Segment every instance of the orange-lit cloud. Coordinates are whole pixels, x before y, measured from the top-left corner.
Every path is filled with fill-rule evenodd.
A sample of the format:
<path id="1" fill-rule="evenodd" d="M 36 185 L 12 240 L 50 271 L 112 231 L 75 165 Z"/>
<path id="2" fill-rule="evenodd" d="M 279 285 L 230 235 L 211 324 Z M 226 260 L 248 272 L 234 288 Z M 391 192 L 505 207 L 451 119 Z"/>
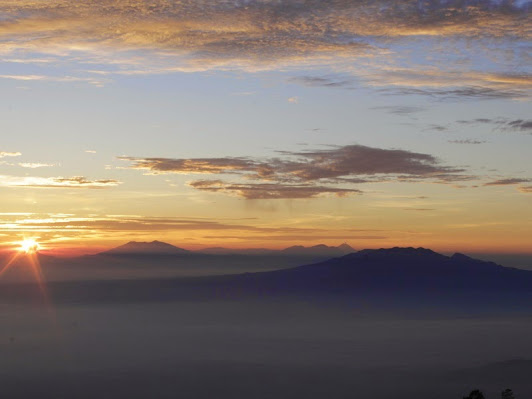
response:
<path id="1" fill-rule="evenodd" d="M 499 43 L 510 44 L 528 40 L 531 36 L 528 26 L 532 23 L 528 4 L 517 1 L 439 1 L 351 0 L 295 1 L 258 0 L 236 1 L 215 0 L 211 1 L 123 0 L 114 1 L 70 0 L 53 0 L 42 2 L 27 0 L 4 0 L 0 6 L 0 54 L 4 54 L 4 62 L 33 62 L 44 65 L 65 61 L 85 62 L 85 76 L 5 74 L 3 78 L 28 80 L 85 81 L 99 85 L 104 84 L 102 77 L 114 74 L 129 75 L 217 69 L 238 69 L 253 71 L 299 66 L 332 66 L 375 86 L 389 85 L 415 89 L 416 94 L 481 97 L 513 98 L 523 96 L 523 85 L 530 87 L 530 77 L 512 65 L 526 65 L 526 58 L 521 51 L 503 52 Z M 484 53 L 509 60 L 510 67 L 501 62 L 501 72 L 473 72 L 458 62 L 427 69 L 422 63 L 403 68 L 389 66 L 400 64 L 395 47 L 410 42 L 419 45 L 419 38 L 438 42 L 439 46 L 426 45 L 427 53 L 434 54 L 443 47 L 445 52 L 459 52 L 456 41 L 465 40 L 463 52 L 466 59 L 473 60 L 475 54 Z M 344 83 L 321 81 L 316 76 L 313 83 L 333 87 Z M 453 85 L 466 88 L 444 89 Z"/>
<path id="2" fill-rule="evenodd" d="M 459 98 L 464 99 L 498 99 L 518 99 L 528 97 L 532 86 L 532 75 L 525 73 L 496 73 L 456 69 L 448 69 L 432 67 L 428 68 L 421 65 L 412 64 L 407 68 L 373 66 L 362 74 L 355 72 L 352 78 L 328 76 L 303 76 L 290 78 L 288 82 L 297 83 L 308 87 L 353 88 L 356 84 L 355 77 L 361 78 L 368 85 L 384 91 L 390 94 L 401 95 L 416 94 L 451 99 Z M 508 128 L 525 130 L 530 128 L 530 121 L 520 120 L 514 121 L 504 121 Z"/>

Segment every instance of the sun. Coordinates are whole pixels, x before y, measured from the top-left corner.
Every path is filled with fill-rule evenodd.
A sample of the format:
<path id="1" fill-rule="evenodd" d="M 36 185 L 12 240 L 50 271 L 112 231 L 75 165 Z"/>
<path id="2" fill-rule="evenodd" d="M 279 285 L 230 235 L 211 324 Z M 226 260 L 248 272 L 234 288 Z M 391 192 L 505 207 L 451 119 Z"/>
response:
<path id="1" fill-rule="evenodd" d="M 40 246 L 38 242 L 34 239 L 23 239 L 25 240 L 19 242 L 19 246 L 18 250 L 27 254 L 33 254 L 37 252 L 40 248 Z"/>

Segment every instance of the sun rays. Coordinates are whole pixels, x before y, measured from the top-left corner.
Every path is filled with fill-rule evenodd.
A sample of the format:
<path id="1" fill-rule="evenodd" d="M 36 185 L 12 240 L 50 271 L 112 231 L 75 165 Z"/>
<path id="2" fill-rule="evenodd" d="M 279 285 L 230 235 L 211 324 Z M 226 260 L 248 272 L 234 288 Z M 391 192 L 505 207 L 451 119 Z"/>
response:
<path id="1" fill-rule="evenodd" d="M 30 271 L 42 294 L 46 304 L 48 304 L 48 296 L 44 277 L 39 259 L 38 253 L 42 246 L 37 242 L 35 238 L 26 238 L 16 243 L 18 246 L 13 254 L 2 268 L 0 271 L 0 279 L 11 269 L 15 266 L 23 268 L 29 268 Z"/>

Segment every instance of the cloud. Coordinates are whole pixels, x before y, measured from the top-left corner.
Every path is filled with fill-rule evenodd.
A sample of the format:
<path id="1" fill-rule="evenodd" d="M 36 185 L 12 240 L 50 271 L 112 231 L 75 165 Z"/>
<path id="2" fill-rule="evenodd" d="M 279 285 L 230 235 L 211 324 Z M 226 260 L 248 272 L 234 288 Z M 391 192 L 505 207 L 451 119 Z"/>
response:
<path id="1" fill-rule="evenodd" d="M 359 71 L 352 71 L 353 76 L 349 78 L 344 77 L 324 76 L 305 76 L 289 78 L 289 82 L 295 83 L 309 87 L 323 87 L 351 89 L 355 87 L 356 78 L 386 94 L 397 95 L 418 95 L 427 96 L 442 100 L 469 99 L 520 99 L 529 97 L 532 86 L 532 76 L 527 73 L 511 73 L 501 72 L 497 73 L 478 71 L 462 70 L 458 68 L 431 68 L 413 63 L 409 68 L 387 67 L 373 65 L 363 73 Z M 375 107 L 383 109 L 389 108 L 390 113 L 403 114 L 418 112 L 417 107 Z"/>
<path id="2" fill-rule="evenodd" d="M 518 188 L 519 191 L 523 193 L 532 193 L 532 186 L 522 186 Z"/>
<path id="3" fill-rule="evenodd" d="M 9 157 L 17 157 L 23 155 L 19 152 L 8 152 L 0 151 L 0 158 Z"/>
<path id="4" fill-rule="evenodd" d="M 512 120 L 507 123 L 507 127 L 512 129 L 532 132 L 532 120 L 526 120 L 519 119 L 515 120 Z"/>
<path id="5" fill-rule="evenodd" d="M 80 82 L 84 82 L 92 84 L 96 86 L 104 86 L 105 80 L 97 79 L 90 77 L 62 76 L 35 75 L 0 75 L 0 79 L 4 79 L 22 81 L 38 81 L 59 82 L 63 83 Z"/>
<path id="6" fill-rule="evenodd" d="M 5 214 L 0 220 L 0 231 L 48 231 L 91 232 L 95 231 L 116 232 L 135 232 L 174 231 L 204 231 L 208 232 L 219 231 L 239 231 L 260 234 L 313 234 L 329 232 L 327 229 L 298 227 L 266 227 L 249 224 L 244 224 L 214 219 L 190 218 L 175 218 L 147 217 L 135 215 L 103 215 L 91 217 L 81 217 L 74 215 L 59 215 L 49 214 L 39 215 Z"/>
<path id="7" fill-rule="evenodd" d="M 154 174 L 165 173 L 196 174 L 205 174 L 236 173 L 258 169 L 260 164 L 250 159 L 229 157 L 225 158 L 205 158 L 183 159 L 159 158 L 144 158 L 128 157 L 122 156 L 117 159 L 134 162 L 130 169 L 135 169 L 148 170 Z"/>
<path id="8" fill-rule="evenodd" d="M 299 67 L 331 66 L 331 70 L 349 74 L 374 86 L 404 86 L 404 93 L 410 87 L 417 87 L 416 94 L 482 98 L 514 98 L 522 95 L 523 83 L 503 71 L 520 71 L 527 63 L 522 44 L 531 38 L 529 2 L 518 1 L 474 0 L 429 1 L 363 0 L 286 0 L 214 0 L 210 1 L 126 0 L 109 1 L 77 0 L 26 1 L 5 0 L 0 3 L 0 53 L 8 61 L 34 63 L 46 67 L 63 62 L 67 65 L 85 66 L 86 75 L 101 76 L 116 74 L 128 75 L 221 69 L 255 71 Z M 421 88 L 419 82 L 428 65 L 436 65 L 434 58 L 441 53 L 454 55 L 430 71 L 436 81 L 449 80 L 449 70 L 455 75 L 465 74 L 480 55 L 489 64 L 504 72 L 490 74 L 479 80 L 464 75 L 465 85 L 454 82 L 460 88 L 431 90 Z M 349 87 L 350 80 L 311 76 L 299 78 L 302 84 L 331 87 Z M 403 65 L 412 44 L 418 50 L 414 56 L 420 67 L 409 66 L 400 73 L 387 70 L 390 65 Z M 33 80 L 62 79 L 51 76 L 35 74 L 26 76 Z M 418 77 L 405 78 L 406 70 L 417 71 Z M 26 79 L 21 75 L 5 74 L 5 78 Z M 92 83 L 90 76 L 72 76 Z M 391 77 L 386 82 L 378 78 L 379 74 Z M 433 87 L 425 77 L 425 86 Z"/>
<path id="9" fill-rule="evenodd" d="M 360 194 L 361 190 L 309 185 L 291 185 L 277 183 L 273 184 L 240 184 L 226 183 L 220 180 L 200 180 L 190 182 L 189 185 L 194 188 L 205 191 L 229 193 L 237 195 L 246 199 L 298 199 L 313 198 L 325 194 L 333 194 L 340 197 L 346 196 L 352 194 Z"/>
<path id="10" fill-rule="evenodd" d="M 0 175 L 0 186 L 13 187 L 47 188 L 84 188 L 97 189 L 113 187 L 122 183 L 112 179 L 89 180 L 84 177 L 79 176 L 64 178 L 66 177 L 21 177 Z"/>
<path id="11" fill-rule="evenodd" d="M 460 139 L 462 140 L 450 140 L 447 142 L 454 144 L 458 144 L 475 145 L 487 143 L 486 142 L 485 140 L 463 139 Z"/>
<path id="12" fill-rule="evenodd" d="M 354 83 L 353 79 L 349 78 L 341 79 L 337 77 L 303 76 L 293 77 L 287 80 L 290 83 L 294 83 L 309 87 L 316 87 L 339 88 L 346 88 L 353 87 Z"/>
<path id="13" fill-rule="evenodd" d="M 421 107 L 409 106 L 376 106 L 369 109 L 383 111 L 391 114 L 398 115 L 407 115 L 424 111 L 425 109 Z"/>
<path id="14" fill-rule="evenodd" d="M 512 185 L 531 182 L 532 180 L 532 179 L 514 178 L 504 178 L 506 179 L 501 179 L 485 183 L 484 186 L 497 186 Z"/>
<path id="15" fill-rule="evenodd" d="M 124 240 L 153 238 L 154 233 L 171 240 L 209 239 L 238 240 L 266 240 L 304 242 L 336 239 L 344 241 L 354 239 L 385 239 L 383 230 L 373 230 L 326 227 L 322 228 L 300 225 L 298 227 L 264 224 L 268 221 L 251 218 L 236 219 L 180 217 L 169 218 L 134 215 L 93 215 L 89 217 L 72 214 L 41 214 L 5 213 L 0 215 L 0 234 L 6 233 L 6 236 L 11 236 L 29 234 L 33 236 L 38 234 L 42 241 L 50 243 L 56 241 L 75 240 L 85 247 L 89 241 L 105 242 L 109 239 L 115 241 L 119 239 Z"/>
<path id="16" fill-rule="evenodd" d="M 377 87 L 384 87 L 383 92 L 394 95 L 419 95 L 432 97 L 445 100 L 468 99 L 521 99 L 529 97 L 532 86 L 532 78 L 531 74 L 494 73 L 475 71 L 471 72 L 458 70 L 426 69 L 422 67 L 413 66 L 408 69 L 385 69 L 366 77 L 369 84 Z"/>
<path id="17" fill-rule="evenodd" d="M 289 103 L 296 104 L 299 102 L 299 98 L 296 96 L 288 98 L 288 100 L 287 100 Z"/>
<path id="18" fill-rule="evenodd" d="M 148 174 L 165 174 L 169 173 L 186 174 L 231 175 L 249 181 L 259 181 L 255 183 L 237 183 L 220 180 L 199 180 L 191 182 L 190 186 L 198 190 L 236 194 L 248 199 L 307 198 L 312 198 L 321 194 L 334 194 L 339 196 L 361 192 L 358 190 L 342 187 L 346 185 L 388 181 L 408 181 L 412 182 L 424 180 L 447 182 L 470 180 L 471 176 L 461 174 L 465 170 L 442 165 L 438 159 L 432 155 L 397 149 L 381 149 L 358 145 L 349 145 L 325 150 L 291 151 L 278 151 L 279 157 L 254 159 L 248 157 L 196 158 L 186 159 L 119 157 L 119 159 L 130 162 L 129 168 L 134 169 L 146 170 Z"/>
<path id="19" fill-rule="evenodd" d="M 147 170 L 151 173 L 212 174 L 239 174 L 251 179 L 266 180 L 306 182 L 324 179 L 349 178 L 358 176 L 397 175 L 410 175 L 422 178 L 429 178 L 435 175 L 460 173 L 464 170 L 441 165 L 438 159 L 432 155 L 397 149 L 382 149 L 359 145 L 349 145 L 325 150 L 305 151 L 294 152 L 290 151 L 278 151 L 281 157 L 261 159 L 254 159 L 242 157 L 174 159 L 170 158 L 151 158 L 119 157 L 119 159 L 132 162 L 129 168 Z"/>
<path id="20" fill-rule="evenodd" d="M 248 235 L 244 236 L 211 235 L 205 236 L 205 238 L 214 239 L 231 239 L 251 241 L 253 240 L 262 241 L 286 241 L 288 240 L 304 242 L 328 239 L 343 240 L 343 241 L 350 240 L 376 240 L 387 239 L 387 236 L 365 235 L 352 235 L 348 233 L 342 235 L 309 235 L 305 234 L 291 235 L 262 235 L 252 236 Z"/>
<path id="21" fill-rule="evenodd" d="M 54 164 L 40 163 L 19 163 L 18 165 L 25 168 L 31 168 L 31 169 L 47 167 L 51 167 L 55 166 Z"/>
<path id="22" fill-rule="evenodd" d="M 514 130 L 527 132 L 532 133 L 532 120 L 516 119 L 511 119 L 500 117 L 496 118 L 479 118 L 467 120 L 462 120 L 456 121 L 461 124 L 472 125 L 486 124 L 493 125 L 494 129 L 503 130 Z"/>

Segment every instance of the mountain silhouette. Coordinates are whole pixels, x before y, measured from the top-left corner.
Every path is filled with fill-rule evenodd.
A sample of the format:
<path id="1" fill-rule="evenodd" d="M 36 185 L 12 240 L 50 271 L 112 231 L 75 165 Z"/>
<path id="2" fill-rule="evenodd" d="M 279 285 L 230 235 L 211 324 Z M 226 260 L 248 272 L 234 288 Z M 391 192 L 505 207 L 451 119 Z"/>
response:
<path id="1" fill-rule="evenodd" d="M 292 246 L 280 251 L 280 252 L 284 254 L 301 255 L 306 255 L 325 256 L 336 257 L 344 255 L 355 252 L 355 251 L 352 247 L 345 243 L 337 247 L 321 244 L 309 247 L 299 246 L 301 245 Z"/>
<path id="2" fill-rule="evenodd" d="M 101 254 L 112 255 L 168 255 L 185 254 L 191 252 L 167 243 L 155 240 L 151 242 L 141 242 L 131 241 L 123 245 L 101 253 Z"/>
<path id="3" fill-rule="evenodd" d="M 307 301 L 337 301 L 354 304 L 360 308 L 377 309 L 388 311 L 409 310 L 428 312 L 435 308 L 460 314 L 471 312 L 529 312 L 532 302 L 532 271 L 504 267 L 494 263 L 474 259 L 462 254 L 445 256 L 425 248 L 390 248 L 388 249 L 363 250 L 337 258 L 306 265 L 270 271 L 248 272 L 244 268 L 240 274 L 210 275 L 183 277 L 132 278 L 123 279 L 64 281 L 51 282 L 47 285 L 51 296 L 56 302 L 104 302 L 109 303 L 154 302 L 200 300 L 262 300 L 293 299 Z M 27 286 L 4 286 L 0 292 L 0 300 L 22 302 L 31 290 Z M 97 260 L 104 269 L 116 256 L 100 256 Z M 200 262 L 209 261 L 210 255 L 197 256 L 184 255 L 186 259 L 198 258 Z M 163 262 L 163 256 L 147 256 L 150 262 Z M 136 269 L 127 262 L 123 264 L 124 271 Z M 36 286 L 34 297 L 41 298 Z M 136 249 L 139 245 L 128 245 L 129 249 Z M 238 258 L 231 256 L 227 259 L 232 262 Z M 246 263 L 248 256 L 239 256 Z M 155 243 L 156 248 L 168 248 Z"/>
<path id="4" fill-rule="evenodd" d="M 395 248 L 386 249 L 365 250 L 310 265 L 265 273 L 261 278 L 277 281 L 280 287 L 303 289 L 368 292 L 391 292 L 395 291 L 414 292 L 447 292 L 454 291 L 471 292 L 475 291 L 490 292 L 510 291 L 532 292 L 532 271 L 507 268 L 494 263 L 474 259 L 462 254 L 455 254 L 449 257 L 424 248 Z"/>

